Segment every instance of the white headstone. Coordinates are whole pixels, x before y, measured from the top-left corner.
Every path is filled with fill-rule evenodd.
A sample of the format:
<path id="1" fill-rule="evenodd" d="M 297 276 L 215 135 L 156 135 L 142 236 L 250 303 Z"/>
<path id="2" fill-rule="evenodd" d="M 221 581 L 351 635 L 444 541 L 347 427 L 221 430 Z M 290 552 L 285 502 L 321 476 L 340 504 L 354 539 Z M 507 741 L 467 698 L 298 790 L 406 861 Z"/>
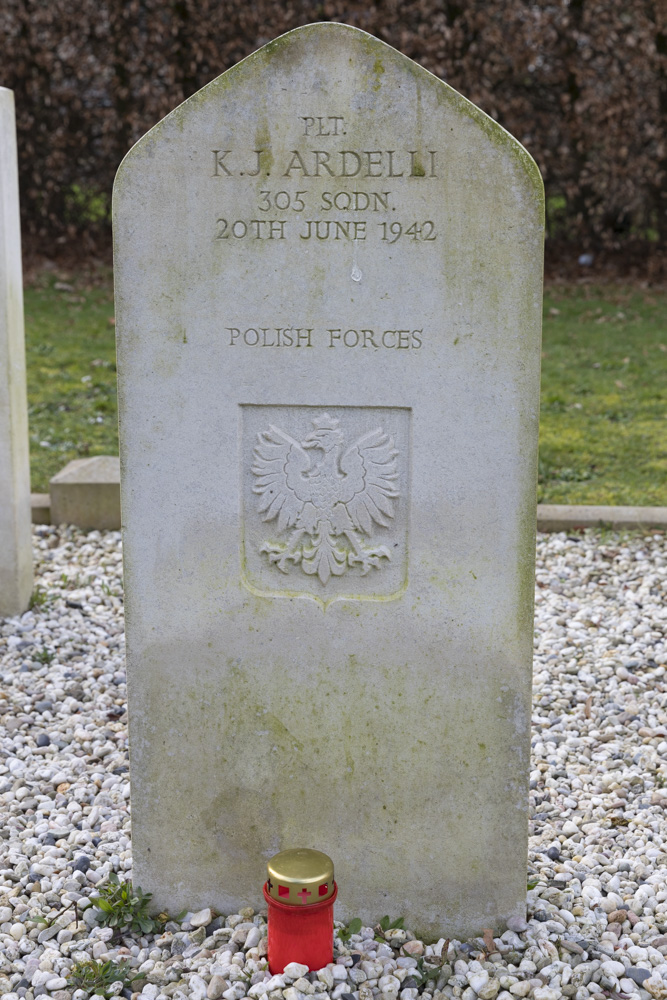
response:
<path id="1" fill-rule="evenodd" d="M 13 92 L 0 86 L 0 617 L 14 615 L 25 611 L 29 603 L 33 579 L 31 529 L 29 448 L 27 409 L 18 177 L 15 121 Z"/>
<path id="2" fill-rule="evenodd" d="M 472 934 L 524 912 L 525 896 L 544 193 L 536 165 L 518 142 L 459 94 L 393 49 L 354 27 L 327 22 L 300 28 L 265 46 L 185 102 L 138 142 L 119 169 L 114 194 L 116 295 L 132 772 L 134 879 L 168 910 L 213 905 L 223 913 L 260 903 L 265 859 L 283 847 L 320 848 L 336 861 L 340 916 L 360 916 L 366 923 L 390 912 L 424 933 Z"/>

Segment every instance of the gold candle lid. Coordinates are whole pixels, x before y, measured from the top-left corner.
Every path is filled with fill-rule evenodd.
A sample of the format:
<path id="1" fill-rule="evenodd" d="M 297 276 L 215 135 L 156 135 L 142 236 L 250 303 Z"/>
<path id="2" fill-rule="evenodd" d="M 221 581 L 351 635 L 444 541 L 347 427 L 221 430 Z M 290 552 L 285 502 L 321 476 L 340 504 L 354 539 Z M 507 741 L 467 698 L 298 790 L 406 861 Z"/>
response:
<path id="1" fill-rule="evenodd" d="M 324 901 L 334 894 L 334 869 L 332 860 L 324 853 L 312 849 L 298 848 L 283 851 L 275 855 L 267 864 L 268 877 L 266 885 L 269 895 L 276 900 L 286 904 L 302 906 Z"/>

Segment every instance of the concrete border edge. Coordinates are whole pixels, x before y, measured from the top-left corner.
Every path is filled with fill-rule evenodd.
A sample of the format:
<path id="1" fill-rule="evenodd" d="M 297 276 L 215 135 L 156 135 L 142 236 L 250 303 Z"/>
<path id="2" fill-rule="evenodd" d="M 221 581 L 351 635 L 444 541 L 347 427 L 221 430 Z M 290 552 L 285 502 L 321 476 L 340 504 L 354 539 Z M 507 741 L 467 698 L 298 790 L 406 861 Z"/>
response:
<path id="1" fill-rule="evenodd" d="M 647 507 L 588 505 L 537 505 L 537 530 L 544 532 L 555 532 L 604 527 L 615 530 L 632 529 L 667 529 L 667 507 Z"/>
<path id="2" fill-rule="evenodd" d="M 537 531 L 544 532 L 576 531 L 591 528 L 605 528 L 613 530 L 630 530 L 645 529 L 667 530 L 667 507 L 648 507 L 585 505 L 537 505 Z M 31 497 L 32 524 L 51 524 L 51 500 L 49 494 L 33 493 Z M 96 511 L 91 509 L 86 512 L 86 530 L 92 530 L 96 526 L 103 529 L 109 521 L 102 522 L 102 511 L 100 523 L 96 525 Z M 119 504 L 117 523 L 120 524 L 120 504 Z"/>

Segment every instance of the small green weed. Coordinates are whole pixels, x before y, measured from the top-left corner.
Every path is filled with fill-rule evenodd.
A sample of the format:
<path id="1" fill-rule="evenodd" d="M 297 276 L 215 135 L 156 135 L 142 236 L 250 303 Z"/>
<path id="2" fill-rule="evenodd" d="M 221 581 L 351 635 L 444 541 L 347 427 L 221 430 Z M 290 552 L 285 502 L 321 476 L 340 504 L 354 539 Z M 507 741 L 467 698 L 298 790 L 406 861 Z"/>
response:
<path id="1" fill-rule="evenodd" d="M 131 880 L 121 882 L 116 873 L 111 872 L 107 883 L 99 888 L 99 897 L 94 900 L 96 910 L 95 917 L 101 925 L 113 928 L 117 931 L 128 929 L 137 934 L 151 933 L 160 930 L 162 926 L 161 920 L 149 916 L 148 909 L 152 894 L 143 892 L 140 887 L 133 889 Z"/>
<path id="2" fill-rule="evenodd" d="M 32 658 L 42 664 L 47 665 L 51 664 L 55 658 L 55 654 L 44 646 L 38 652 L 34 653 Z"/>
<path id="3" fill-rule="evenodd" d="M 46 591 L 47 590 L 39 585 L 36 585 L 33 590 L 29 604 L 30 609 L 42 608 L 52 601 L 52 595 Z"/>
<path id="4" fill-rule="evenodd" d="M 110 960 L 103 962 L 90 960 L 78 963 L 72 967 L 67 980 L 70 987 L 74 990 L 78 989 L 107 998 L 117 995 L 116 991 L 110 992 L 111 985 L 118 982 L 122 983 L 124 988 L 130 986 L 136 979 L 141 978 L 133 973 L 126 963 L 116 963 Z"/>
<path id="5" fill-rule="evenodd" d="M 248 971 L 244 970 L 241 974 L 238 981 L 244 983 L 249 987 L 251 984 L 251 980 L 253 973 L 249 969 Z M 257 971 L 264 971 L 268 970 L 268 963 L 260 963 L 258 967 Z M 183 911 L 183 916 L 184 916 L 187 911 Z"/>
<path id="6" fill-rule="evenodd" d="M 538 466 L 538 483 L 541 485 L 547 485 L 550 483 L 560 483 L 585 482 L 594 478 L 594 470 L 589 468 L 580 468 L 564 467 L 556 468 L 549 466 L 546 461 L 540 460 Z"/>
<path id="7" fill-rule="evenodd" d="M 391 930 L 404 928 L 404 918 L 400 917 L 392 922 L 390 916 L 386 915 L 379 921 L 379 928 L 384 932 Z"/>
<path id="8" fill-rule="evenodd" d="M 439 963 L 434 967 L 424 968 L 424 957 L 417 958 L 417 967 L 408 973 L 417 980 L 418 989 L 430 981 L 437 981 L 441 974 L 441 969 L 442 961 L 435 958 L 430 959 L 430 961 Z"/>
<path id="9" fill-rule="evenodd" d="M 539 884 L 540 880 L 538 877 L 531 877 L 533 878 L 528 878 L 527 883 L 527 889 L 530 890 L 534 889 Z"/>
<path id="10" fill-rule="evenodd" d="M 376 933 L 375 939 L 378 941 L 384 941 L 386 932 L 391 930 L 402 929 L 404 928 L 404 918 L 400 917 L 392 922 L 390 916 L 386 915 L 381 918 L 381 919 L 375 929 Z"/>
<path id="11" fill-rule="evenodd" d="M 342 928 L 338 930 L 337 935 L 342 942 L 347 942 L 353 934 L 357 934 L 361 930 L 362 922 L 360 918 L 354 918 L 347 926 L 346 928 Z"/>

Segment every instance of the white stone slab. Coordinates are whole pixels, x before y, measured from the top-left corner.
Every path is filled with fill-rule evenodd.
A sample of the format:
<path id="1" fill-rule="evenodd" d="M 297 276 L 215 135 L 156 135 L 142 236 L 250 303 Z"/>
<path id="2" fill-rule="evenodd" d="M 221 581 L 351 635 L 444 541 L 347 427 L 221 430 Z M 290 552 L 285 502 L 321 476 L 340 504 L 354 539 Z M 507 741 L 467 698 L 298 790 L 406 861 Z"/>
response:
<path id="1" fill-rule="evenodd" d="M 33 575 L 32 560 L 29 449 L 27 410 L 18 176 L 14 103 L 12 90 L 0 87 L 0 617 L 20 613 L 27 609 L 32 589 Z"/>
<path id="2" fill-rule="evenodd" d="M 309 845 L 335 859 L 341 916 L 360 916 L 367 923 L 391 912 L 422 932 L 466 934 L 501 925 L 525 907 L 533 583 L 544 199 L 537 167 L 519 143 L 452 89 L 391 48 L 350 26 L 329 23 L 298 28 L 255 53 L 172 112 L 134 147 L 119 170 L 114 193 L 116 295 L 132 772 L 134 878 L 167 909 L 260 905 L 265 859 L 280 848 Z"/>
<path id="3" fill-rule="evenodd" d="M 71 461 L 50 480 L 50 517 L 53 524 L 73 524 L 85 530 L 118 530 L 121 525 L 120 492 L 120 464 L 118 456 L 101 455 Z"/>

